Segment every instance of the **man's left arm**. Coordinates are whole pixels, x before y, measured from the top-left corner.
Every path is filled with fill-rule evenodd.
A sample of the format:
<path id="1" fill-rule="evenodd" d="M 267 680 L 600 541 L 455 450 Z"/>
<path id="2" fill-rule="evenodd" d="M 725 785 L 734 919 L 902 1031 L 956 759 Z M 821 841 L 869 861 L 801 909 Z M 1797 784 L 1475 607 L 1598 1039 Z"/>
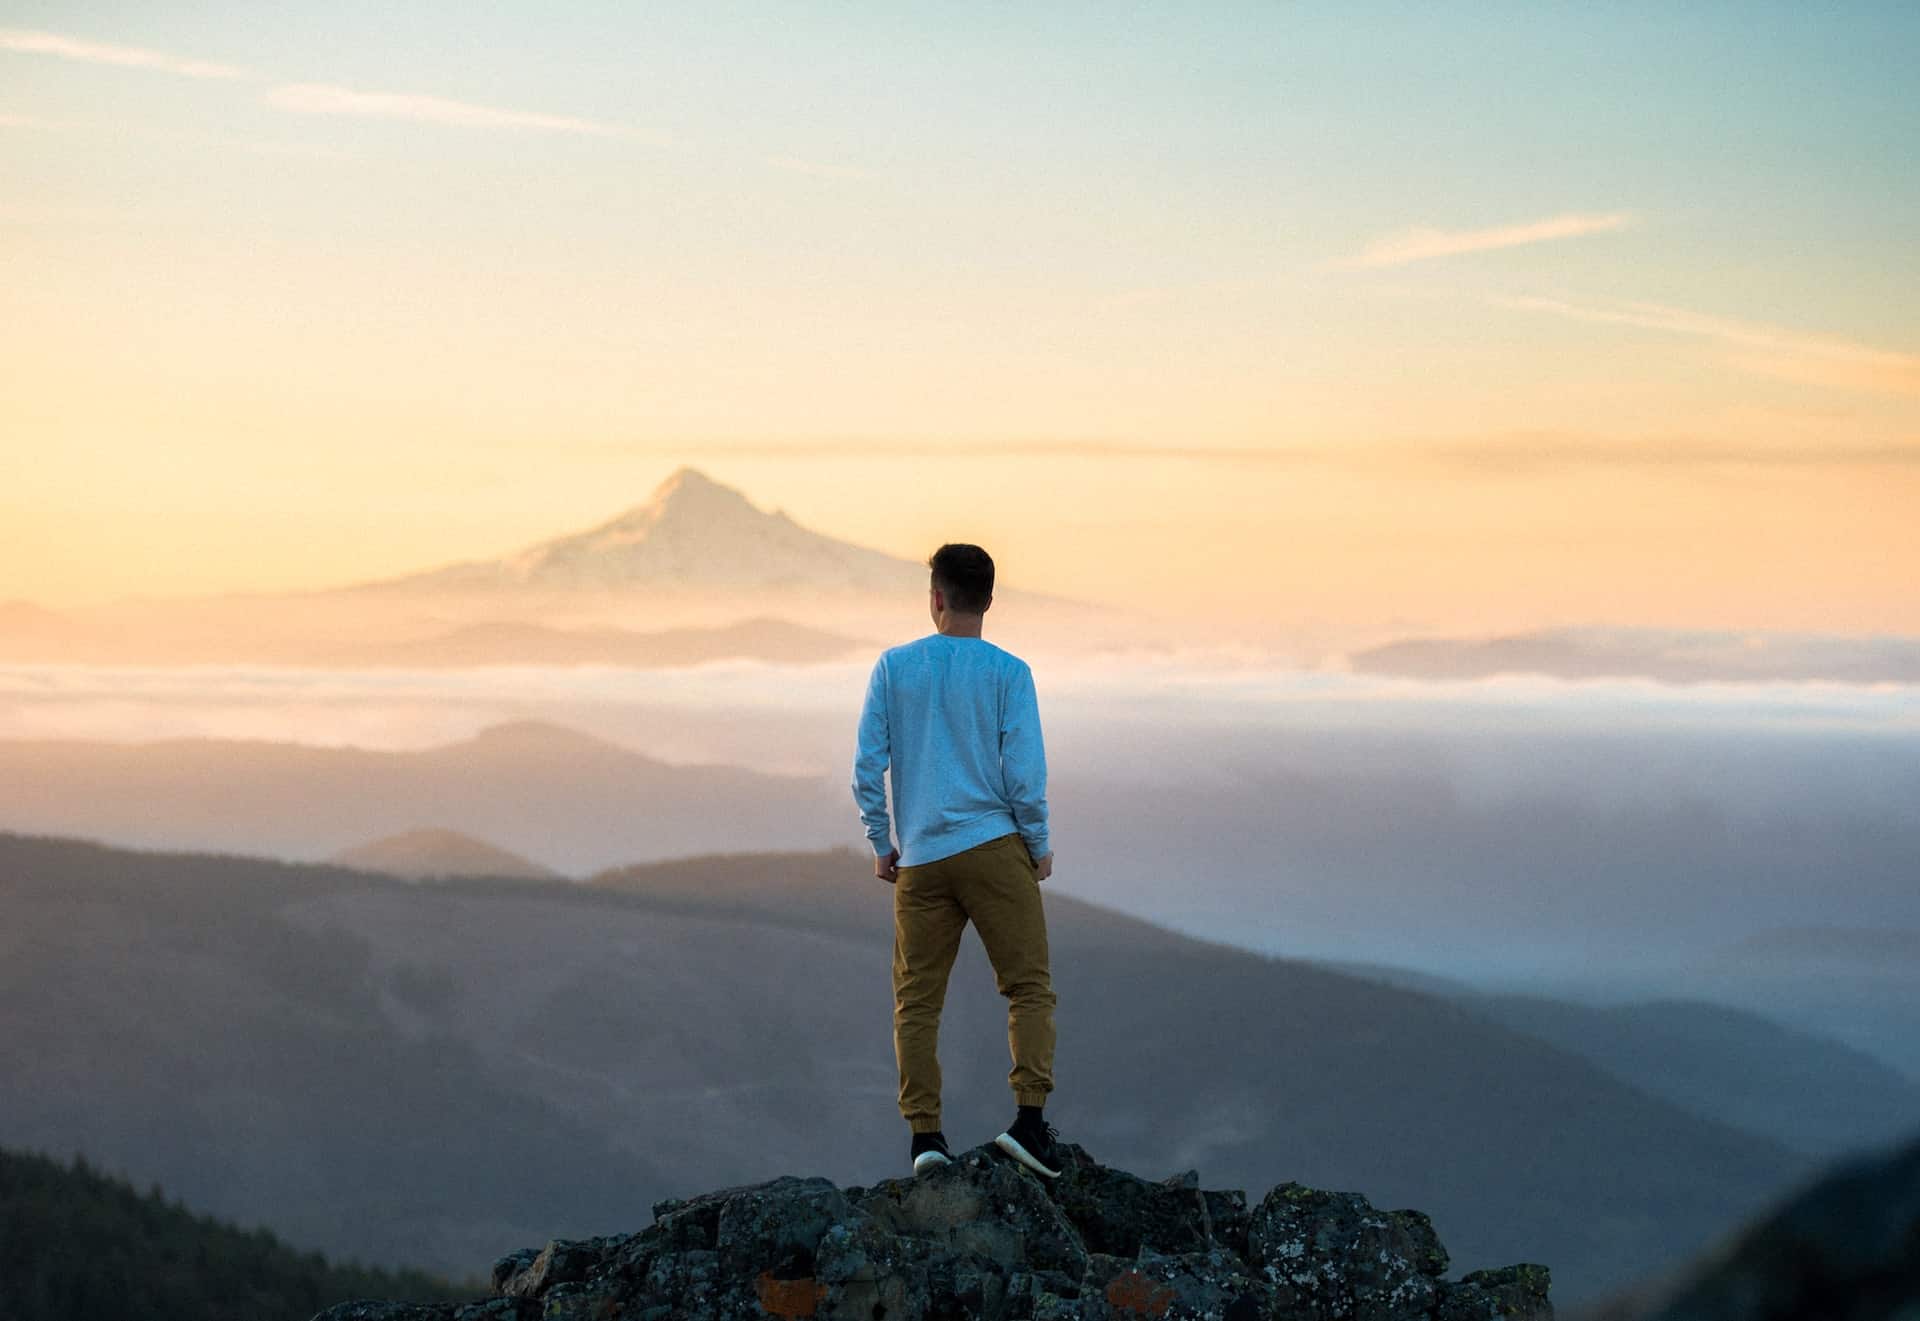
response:
<path id="1" fill-rule="evenodd" d="M 897 879 L 898 851 L 891 846 L 891 823 L 886 801 L 885 773 L 890 763 L 890 739 L 884 657 L 874 664 L 857 730 L 857 749 L 853 765 L 851 788 L 875 856 L 875 876 L 891 883 Z"/>

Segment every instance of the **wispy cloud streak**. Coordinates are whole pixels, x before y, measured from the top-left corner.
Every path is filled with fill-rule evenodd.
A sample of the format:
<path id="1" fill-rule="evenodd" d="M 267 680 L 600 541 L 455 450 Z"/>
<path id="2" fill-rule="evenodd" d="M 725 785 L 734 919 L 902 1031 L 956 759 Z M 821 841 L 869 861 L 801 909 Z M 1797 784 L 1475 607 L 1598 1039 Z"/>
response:
<path id="1" fill-rule="evenodd" d="M 525 129 L 642 141 L 661 146 L 672 145 L 664 136 L 589 118 L 484 105 L 422 93 L 364 90 L 323 82 L 275 82 L 264 94 L 265 101 L 276 108 L 310 114 L 386 118 L 495 129 Z M 183 58 L 143 48 L 102 43 L 44 31 L 0 28 L 0 50 L 57 56 L 87 62 L 149 68 L 184 76 L 270 82 L 270 76 L 228 64 Z M 0 117 L 0 125 L 10 125 L 9 117 Z"/>
<path id="2" fill-rule="evenodd" d="M 405 119 L 469 127 L 523 128 L 594 136 L 617 137 L 643 136 L 636 131 L 592 119 L 487 106 L 424 94 L 362 91 L 338 85 L 315 83 L 292 83 L 275 86 L 265 95 L 268 103 L 282 109 L 306 113 Z"/>
<path id="3" fill-rule="evenodd" d="M 79 61 L 152 69 L 181 76 L 220 79 L 258 79 L 264 76 L 230 64 L 183 58 L 148 49 L 88 41 L 46 31 L 0 28 L 0 49 L 20 53 L 48 54 Z"/>
<path id="4" fill-rule="evenodd" d="M 1574 303 L 1562 299 L 1534 296 L 1486 295 L 1489 302 L 1501 307 L 1542 312 L 1590 322 L 1628 325 L 1711 340 L 1739 350 L 1728 356 L 1730 364 L 1759 373 L 1815 385 L 1905 395 L 1920 395 L 1920 354 L 1882 349 L 1846 340 L 1811 335 L 1769 324 L 1727 318 L 1649 302 L 1623 301 L 1611 306 Z"/>
<path id="5" fill-rule="evenodd" d="M 1359 256 L 1334 264 L 1343 268 L 1375 268 L 1396 266 L 1441 257 L 1522 246 L 1617 230 L 1635 223 L 1631 212 L 1622 211 L 1596 214 L 1569 213 L 1531 222 L 1475 230 L 1449 231 L 1423 227 L 1414 228 L 1373 241 Z"/>

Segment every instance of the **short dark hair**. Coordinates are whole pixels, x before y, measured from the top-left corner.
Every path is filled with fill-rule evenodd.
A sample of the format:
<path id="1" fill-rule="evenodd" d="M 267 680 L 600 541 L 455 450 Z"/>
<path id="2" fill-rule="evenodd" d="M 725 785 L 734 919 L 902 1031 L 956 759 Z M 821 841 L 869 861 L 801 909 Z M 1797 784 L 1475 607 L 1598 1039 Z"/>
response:
<path id="1" fill-rule="evenodd" d="M 950 609 L 966 613 L 984 613 L 992 597 L 995 570 L 992 558 L 981 546 L 965 543 L 947 543 L 938 548 L 928 560 L 932 585 L 941 591 Z"/>

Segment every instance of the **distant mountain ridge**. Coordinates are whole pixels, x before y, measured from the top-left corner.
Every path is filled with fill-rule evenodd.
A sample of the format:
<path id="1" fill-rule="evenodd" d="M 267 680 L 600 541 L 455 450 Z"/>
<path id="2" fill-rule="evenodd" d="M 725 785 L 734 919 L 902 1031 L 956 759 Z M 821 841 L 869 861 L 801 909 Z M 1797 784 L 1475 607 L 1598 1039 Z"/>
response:
<path id="1" fill-rule="evenodd" d="M 782 510 L 761 511 L 742 492 L 684 465 L 661 482 L 646 500 L 587 530 L 548 538 L 503 556 L 454 563 L 429 570 L 352 584 L 336 590 L 355 592 L 407 590 L 546 588 L 573 590 L 645 585 L 684 588 L 840 590 L 858 592 L 892 592 L 923 585 L 926 565 L 805 529 Z"/>
<path id="2" fill-rule="evenodd" d="M 338 585 L 298 590 L 239 591 L 168 598 L 136 597 L 58 613 L 20 600 L 0 603 L 0 659 L 46 663 L 255 663 L 347 668 L 378 666 L 441 668 L 501 664 L 680 665 L 739 658 L 795 665 L 834 660 L 927 625 L 928 564 L 804 528 L 783 510 L 763 511 L 737 489 L 683 464 L 657 485 L 646 499 L 589 528 L 546 538 L 503 554 Z M 1018 648 L 1044 640 L 1066 651 L 1132 646 L 1165 633 L 1164 626 L 1132 611 L 1018 587 L 1019 573 L 999 574 L 990 627 Z"/>
<path id="3" fill-rule="evenodd" d="M 318 861 L 355 846 L 429 823 L 485 839 L 494 846 L 575 875 L 618 863 L 715 849 L 832 843 L 858 827 L 845 786 L 836 778 L 775 774 L 733 765 L 672 763 L 570 726 L 523 718 L 494 723 L 465 738 L 420 748 L 391 749 L 204 737 L 118 742 L 82 740 L 0 740 L 0 828 L 90 836 L 125 846 L 209 848 Z M 739 804 L 737 814 L 715 812 L 715 804 Z"/>
<path id="4" fill-rule="evenodd" d="M 1503 674 L 1535 674 L 1567 679 L 1643 677 L 1670 683 L 1821 680 L 1855 683 L 1920 683 L 1920 637 L 1885 635 L 1857 637 L 1781 631 L 1750 631 L 1614 626 L 1552 627 L 1484 638 L 1434 637 L 1396 639 L 1348 653 L 1347 664 L 1355 672 L 1437 680 L 1477 679 Z"/>
<path id="5" fill-rule="evenodd" d="M 384 837 L 334 854 L 328 861 L 407 879 L 428 880 L 449 877 L 497 876 L 539 880 L 564 880 L 562 873 L 462 832 L 426 827 Z"/>

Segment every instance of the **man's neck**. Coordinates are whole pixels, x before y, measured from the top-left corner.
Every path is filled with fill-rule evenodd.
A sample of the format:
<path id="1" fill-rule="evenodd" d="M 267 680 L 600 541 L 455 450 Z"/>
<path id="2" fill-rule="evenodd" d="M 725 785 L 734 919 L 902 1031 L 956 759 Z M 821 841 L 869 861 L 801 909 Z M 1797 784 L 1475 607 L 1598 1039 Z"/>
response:
<path id="1" fill-rule="evenodd" d="M 980 638 L 982 634 L 983 615 L 964 615 L 946 614 L 937 621 L 937 632 L 947 636 Z"/>

